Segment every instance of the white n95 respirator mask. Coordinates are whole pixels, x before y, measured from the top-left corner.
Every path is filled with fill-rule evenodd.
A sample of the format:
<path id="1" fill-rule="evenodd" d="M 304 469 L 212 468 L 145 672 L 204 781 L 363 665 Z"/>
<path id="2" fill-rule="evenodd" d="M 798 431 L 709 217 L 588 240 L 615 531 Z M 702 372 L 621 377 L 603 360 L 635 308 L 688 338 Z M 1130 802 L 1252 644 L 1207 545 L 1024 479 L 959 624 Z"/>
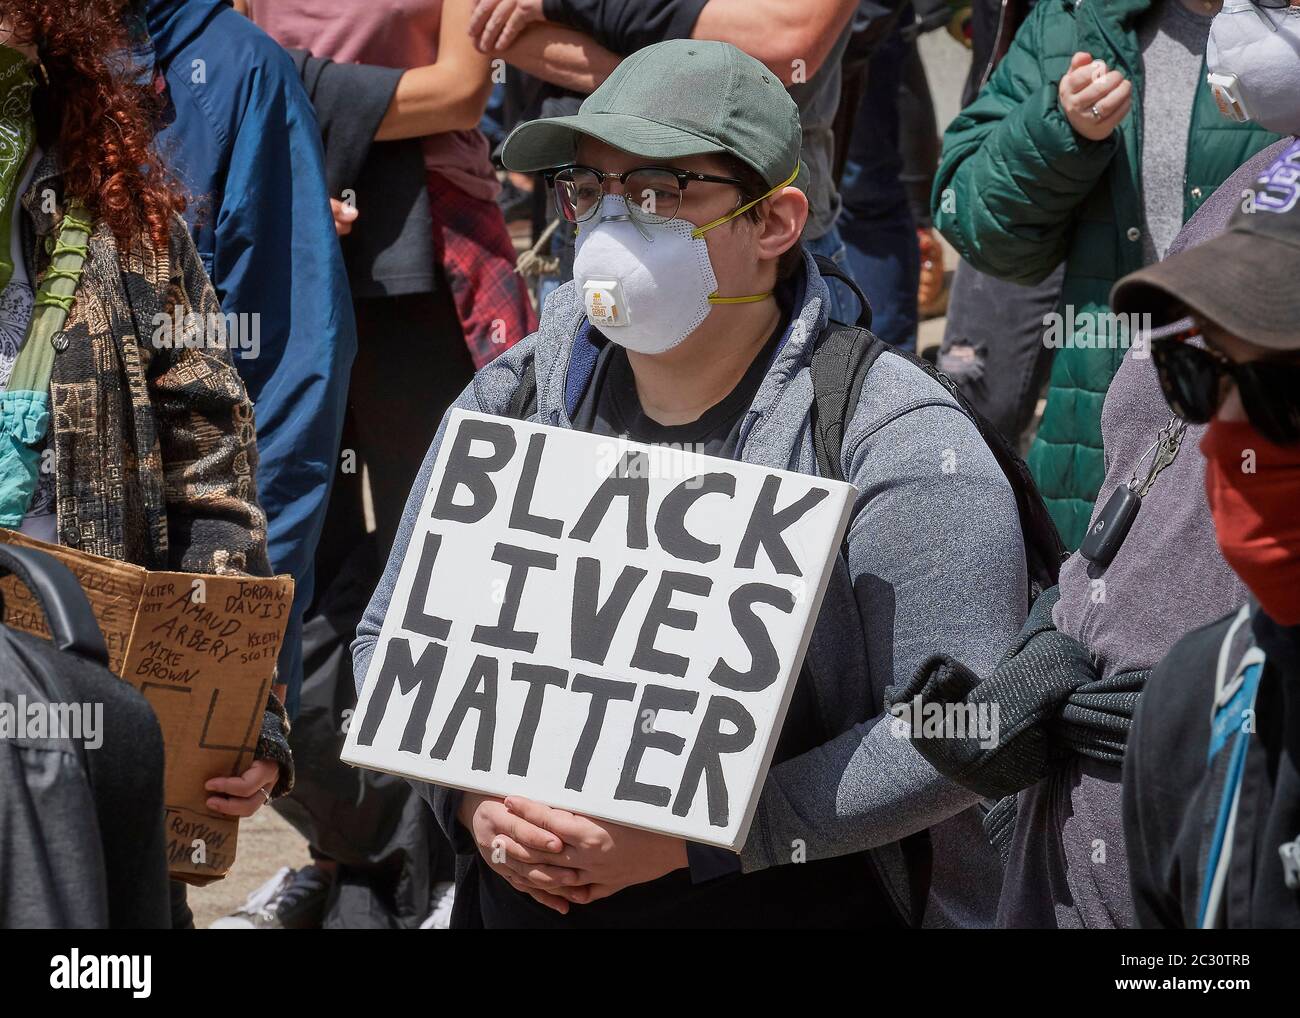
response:
<path id="1" fill-rule="evenodd" d="M 1300 8 L 1263 9 L 1246 0 L 1226 0 L 1221 11 L 1212 21 L 1207 48 L 1208 82 L 1224 115 L 1237 122 L 1252 121 L 1267 129 L 1284 135 L 1300 133 Z"/>
<path id="2" fill-rule="evenodd" d="M 717 283 L 703 234 L 735 218 L 794 180 L 797 171 L 787 181 L 715 221 L 697 227 L 685 219 L 648 223 L 644 217 L 634 220 L 622 195 L 605 195 L 596 216 L 578 226 L 573 277 L 589 321 L 613 343 L 643 354 L 661 354 L 679 345 L 705 320 L 714 304 L 754 303 L 770 297 L 773 292 L 737 297 L 717 297 Z"/>

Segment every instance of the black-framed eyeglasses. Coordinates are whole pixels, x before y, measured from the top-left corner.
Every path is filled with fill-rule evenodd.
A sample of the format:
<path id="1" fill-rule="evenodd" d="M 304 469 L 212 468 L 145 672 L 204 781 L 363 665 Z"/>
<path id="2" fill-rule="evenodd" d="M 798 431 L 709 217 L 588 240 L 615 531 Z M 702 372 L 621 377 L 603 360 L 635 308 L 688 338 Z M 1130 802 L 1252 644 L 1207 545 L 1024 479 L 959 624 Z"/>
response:
<path id="1" fill-rule="evenodd" d="M 1164 395 L 1172 410 L 1182 419 L 1194 424 L 1208 423 L 1216 414 L 1226 395 L 1222 382 L 1226 377 L 1236 385 L 1246 414 L 1252 426 L 1266 439 L 1282 446 L 1300 442 L 1300 363 L 1280 358 L 1269 358 L 1237 363 L 1213 348 L 1192 345 L 1188 340 L 1201 335 L 1199 329 L 1192 325 L 1182 333 L 1152 341 L 1151 353 Z"/>
<path id="2" fill-rule="evenodd" d="M 622 186 L 629 213 L 633 218 L 649 223 L 663 223 L 673 220 L 679 212 L 683 193 L 690 181 L 725 184 L 744 189 L 744 182 L 736 178 L 713 175 L 660 166 L 638 167 L 622 173 L 607 173 L 591 167 L 575 164 L 550 171 L 545 175 L 555 195 L 557 210 L 568 222 L 581 223 L 592 217 L 598 209 L 610 181 L 618 181 Z"/>

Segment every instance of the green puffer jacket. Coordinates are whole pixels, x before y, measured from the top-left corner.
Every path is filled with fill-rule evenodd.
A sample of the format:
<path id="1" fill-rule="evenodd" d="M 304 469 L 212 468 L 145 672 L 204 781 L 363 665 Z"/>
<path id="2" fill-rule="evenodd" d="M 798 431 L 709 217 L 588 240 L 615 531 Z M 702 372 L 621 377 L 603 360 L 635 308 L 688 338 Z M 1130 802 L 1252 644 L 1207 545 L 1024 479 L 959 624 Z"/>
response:
<path id="1" fill-rule="evenodd" d="M 1136 33 L 1138 18 L 1153 5 L 1149 0 L 1040 0 L 981 95 L 948 126 L 932 200 L 936 225 L 971 265 L 998 278 L 1029 284 L 1040 282 L 1064 259 L 1066 266 L 1061 323 L 1044 322 L 1044 341 L 1057 346 L 1046 412 L 1028 461 L 1067 546 L 1074 550 L 1083 538 L 1104 473 L 1100 420 L 1104 396 L 1129 338 L 1107 314 L 1110 288 L 1118 279 L 1143 265 L 1141 175 L 1143 66 Z M 1185 177 L 1184 222 L 1242 162 L 1279 138 L 1253 124 L 1237 124 L 1222 117 L 1207 85 L 1195 97 Z M 1086 51 L 1134 81 L 1134 108 L 1111 137 L 1099 143 L 1082 138 L 1070 126 L 1058 106 L 1057 84 L 1077 51 Z"/>

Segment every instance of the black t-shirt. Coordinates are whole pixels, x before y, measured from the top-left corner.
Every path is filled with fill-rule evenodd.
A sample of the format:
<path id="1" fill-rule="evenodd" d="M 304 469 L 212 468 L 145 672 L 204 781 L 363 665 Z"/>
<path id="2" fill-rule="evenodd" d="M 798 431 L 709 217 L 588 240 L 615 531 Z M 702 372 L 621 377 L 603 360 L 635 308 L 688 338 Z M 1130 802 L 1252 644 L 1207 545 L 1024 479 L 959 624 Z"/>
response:
<path id="1" fill-rule="evenodd" d="M 824 860 L 780 865 L 748 875 L 736 872 L 694 884 L 689 870 L 683 869 L 593 903 L 572 908 L 564 917 L 517 892 L 477 856 L 479 914 L 485 926 L 547 929 L 658 928 L 842 928 L 897 927 L 898 919 L 879 887 L 866 852 Z M 689 448 L 692 452 L 734 458 L 740 427 L 790 320 L 783 312 L 782 321 L 730 394 L 692 423 L 670 426 L 658 424 L 643 413 L 625 350 L 608 341 L 599 353 L 592 379 L 573 416 L 575 429 L 642 442 Z M 773 765 L 818 746 L 833 735 L 821 725 L 807 666 L 798 679 L 773 758 Z M 799 848 L 791 845 L 792 858 Z"/>
<path id="2" fill-rule="evenodd" d="M 594 434 L 619 437 L 642 443 L 688 449 L 692 452 L 728 458 L 733 458 L 743 420 L 765 375 L 778 342 L 788 326 L 788 317 L 783 314 L 781 322 L 732 391 L 695 421 L 679 425 L 662 425 L 646 415 L 638 397 L 633 373 L 625 349 L 607 340 L 598 355 L 591 380 L 572 418 L 575 429 Z"/>

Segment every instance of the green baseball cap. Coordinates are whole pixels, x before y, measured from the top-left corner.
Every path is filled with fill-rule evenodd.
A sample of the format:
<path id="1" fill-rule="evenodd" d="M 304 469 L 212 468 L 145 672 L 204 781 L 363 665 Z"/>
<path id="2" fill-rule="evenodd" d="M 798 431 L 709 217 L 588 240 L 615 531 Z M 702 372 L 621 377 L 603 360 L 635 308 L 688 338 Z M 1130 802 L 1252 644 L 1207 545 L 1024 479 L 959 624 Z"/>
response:
<path id="1" fill-rule="evenodd" d="M 806 180 L 807 170 L 800 161 L 802 136 L 798 108 L 778 77 L 759 61 L 729 43 L 680 39 L 661 42 L 637 51 L 619 63 L 615 70 L 582 104 L 577 114 L 532 121 L 518 125 L 505 140 L 500 159 L 510 171 L 531 172 L 569 164 L 575 160 L 578 135 L 589 136 L 625 151 L 654 160 L 726 152 L 752 167 L 772 189 L 799 173 L 795 186 Z"/>

